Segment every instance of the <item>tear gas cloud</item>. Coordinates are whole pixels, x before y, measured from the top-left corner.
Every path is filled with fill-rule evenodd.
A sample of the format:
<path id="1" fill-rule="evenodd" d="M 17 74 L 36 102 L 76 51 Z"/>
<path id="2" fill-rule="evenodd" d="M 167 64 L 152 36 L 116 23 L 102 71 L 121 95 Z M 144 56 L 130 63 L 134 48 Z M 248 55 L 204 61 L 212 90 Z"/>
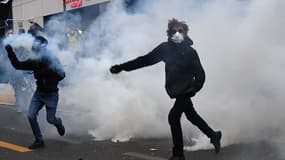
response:
<path id="1" fill-rule="evenodd" d="M 164 89 L 164 64 L 160 63 L 156 65 L 128 73 L 124 72 L 118 75 L 111 75 L 108 70 L 111 65 L 124 62 L 147 53 L 160 43 L 167 40 L 166 32 L 168 20 L 174 17 L 187 22 L 190 28 L 189 36 L 194 40 L 194 47 L 197 51 L 206 72 L 206 82 L 203 89 L 193 99 L 195 108 L 212 128 L 223 130 L 223 145 L 261 140 L 284 139 L 285 131 L 284 103 L 285 89 L 283 83 L 285 79 L 283 72 L 285 56 L 285 33 L 283 29 L 285 25 L 285 13 L 283 9 L 285 5 L 284 0 L 228 0 L 220 1 L 170 0 L 166 2 L 162 0 L 153 1 L 149 0 L 142 1 L 136 6 L 139 12 L 131 13 L 126 12 L 120 0 L 110 2 L 105 13 L 97 18 L 84 33 L 84 38 L 79 43 L 81 48 L 77 50 L 86 55 L 78 59 L 75 50 L 64 50 L 59 45 L 63 39 L 64 25 L 72 22 L 73 18 L 63 21 L 58 18 L 51 20 L 45 28 L 54 33 L 49 38 L 49 47 L 61 60 L 67 72 L 66 84 L 61 90 L 61 95 L 59 109 L 62 113 L 67 112 L 75 116 L 64 116 L 69 132 L 76 134 L 85 129 L 97 140 L 107 139 L 124 140 L 135 137 L 144 138 L 153 138 L 170 137 L 170 132 L 167 120 L 168 113 L 174 102 L 167 95 Z M 183 117 L 184 135 L 187 139 L 195 137 L 200 145 L 197 149 L 208 147 L 209 143 L 204 143 L 205 139 L 199 131 Z M 81 16 L 75 15 L 75 23 L 79 20 Z"/>
<path id="2" fill-rule="evenodd" d="M 29 34 L 13 34 L 9 36 L 4 39 L 3 42 L 4 45 L 10 44 L 11 46 L 15 48 L 19 47 L 23 47 L 29 49 L 32 47 L 33 40 L 34 38 Z"/>

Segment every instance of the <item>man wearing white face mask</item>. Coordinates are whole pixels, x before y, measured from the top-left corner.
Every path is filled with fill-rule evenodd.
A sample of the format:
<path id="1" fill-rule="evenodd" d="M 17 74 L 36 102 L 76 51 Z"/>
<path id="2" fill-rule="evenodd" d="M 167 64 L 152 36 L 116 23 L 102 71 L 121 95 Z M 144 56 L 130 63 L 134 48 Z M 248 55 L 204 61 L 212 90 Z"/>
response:
<path id="1" fill-rule="evenodd" d="M 183 33 L 183 30 L 181 29 L 177 30 L 173 30 L 172 32 L 176 32 L 172 35 L 171 39 L 174 43 L 178 44 L 183 42 L 184 41 L 184 37 L 182 33 Z"/>
<path id="2" fill-rule="evenodd" d="M 194 43 L 187 35 L 188 31 L 188 27 L 186 23 L 182 21 L 178 21 L 177 19 L 171 19 L 168 24 L 168 28 L 167 33 L 168 37 L 168 41 L 162 43 L 149 53 L 143 56 L 141 56 L 135 59 L 122 64 L 112 66 L 109 71 L 114 74 L 118 74 L 122 71 L 130 71 L 155 64 L 162 61 L 165 63 L 166 81 L 165 87 L 169 96 L 176 99 L 175 103 L 169 114 L 168 118 L 171 130 L 173 142 L 173 153 L 169 160 L 185 160 L 183 150 L 183 139 L 180 121 L 182 113 L 185 113 L 187 119 L 195 125 L 205 134 L 210 138 L 211 142 L 214 146 L 216 153 L 220 152 L 220 143 L 222 135 L 221 131 L 215 131 L 209 127 L 207 123 L 203 120 L 195 110 L 192 103 L 191 99 L 202 87 L 205 81 L 205 73 L 196 50 L 190 46 Z"/>

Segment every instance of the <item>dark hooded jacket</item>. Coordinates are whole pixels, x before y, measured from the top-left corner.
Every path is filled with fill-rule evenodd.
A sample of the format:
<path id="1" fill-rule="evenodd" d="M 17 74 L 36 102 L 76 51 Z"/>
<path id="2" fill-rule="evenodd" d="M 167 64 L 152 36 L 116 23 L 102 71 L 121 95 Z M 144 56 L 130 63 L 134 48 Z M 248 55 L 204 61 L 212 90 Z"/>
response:
<path id="1" fill-rule="evenodd" d="M 39 54 L 40 56 L 34 59 L 28 59 L 24 61 L 19 61 L 14 52 L 8 52 L 8 56 L 11 62 L 15 69 L 26 70 L 31 70 L 33 71 L 37 86 L 37 90 L 44 92 L 51 92 L 58 91 L 58 84 L 63 78 L 64 80 L 65 74 L 63 68 L 57 58 L 49 54 L 48 54 L 46 50 L 42 50 Z"/>
<path id="2" fill-rule="evenodd" d="M 205 73 L 199 59 L 199 57 L 195 49 L 192 48 L 193 41 L 187 37 L 186 40 L 179 44 L 177 44 L 169 40 L 166 42 L 164 42 L 159 45 L 149 53 L 145 55 L 132 60 L 120 65 L 124 71 L 129 71 L 134 70 L 143 67 L 152 65 L 162 61 L 165 63 L 166 81 L 165 87 L 168 94 L 171 98 L 176 98 L 180 96 L 192 96 L 201 89 L 204 83 L 205 79 Z"/>
<path id="3" fill-rule="evenodd" d="M 31 25 L 28 31 L 28 33 L 29 33 L 34 36 L 38 35 L 39 33 L 44 32 L 44 28 L 42 27 L 37 23 L 33 23 L 33 25 Z"/>

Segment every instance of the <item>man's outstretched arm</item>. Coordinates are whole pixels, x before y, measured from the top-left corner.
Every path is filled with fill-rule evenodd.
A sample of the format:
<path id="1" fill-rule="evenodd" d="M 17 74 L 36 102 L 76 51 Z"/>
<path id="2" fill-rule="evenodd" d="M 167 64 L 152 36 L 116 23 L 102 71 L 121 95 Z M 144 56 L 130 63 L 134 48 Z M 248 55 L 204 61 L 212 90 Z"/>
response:
<path id="1" fill-rule="evenodd" d="M 144 67 L 152 65 L 157 63 L 161 61 L 162 59 L 162 53 L 160 49 L 160 46 L 157 47 L 149 53 L 143 56 L 141 56 L 135 59 L 122 64 L 118 64 L 111 67 L 110 70 L 111 73 L 115 73 L 116 74 L 122 71 L 130 71 Z"/>
<path id="2" fill-rule="evenodd" d="M 16 56 L 14 52 L 12 47 L 10 45 L 6 45 L 5 48 L 8 54 L 8 56 L 12 65 L 15 69 L 24 70 L 32 70 L 36 68 L 37 66 L 37 65 L 36 61 L 32 60 L 28 60 L 20 62 Z"/>

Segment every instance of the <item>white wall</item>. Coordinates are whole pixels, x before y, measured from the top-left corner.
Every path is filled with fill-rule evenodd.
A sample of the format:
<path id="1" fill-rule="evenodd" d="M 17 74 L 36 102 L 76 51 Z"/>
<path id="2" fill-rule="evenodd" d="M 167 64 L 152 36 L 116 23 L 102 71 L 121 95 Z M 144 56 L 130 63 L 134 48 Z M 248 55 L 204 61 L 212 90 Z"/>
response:
<path id="1" fill-rule="evenodd" d="M 24 21 L 23 22 L 23 27 L 27 30 L 30 26 L 27 20 L 30 19 L 35 19 L 35 21 L 41 25 L 43 25 L 43 16 L 49 15 L 61 12 L 63 11 L 63 7 L 62 0 L 14 0 L 13 3 L 13 19 L 20 20 L 26 20 Z M 82 6 L 80 7 L 83 7 L 96 4 L 111 1 L 109 0 L 82 0 L 83 2 Z M 14 30 L 17 31 L 19 30 L 18 24 L 15 20 L 14 22 Z M 67 4 L 66 7 L 67 10 L 70 10 L 69 4 Z"/>

